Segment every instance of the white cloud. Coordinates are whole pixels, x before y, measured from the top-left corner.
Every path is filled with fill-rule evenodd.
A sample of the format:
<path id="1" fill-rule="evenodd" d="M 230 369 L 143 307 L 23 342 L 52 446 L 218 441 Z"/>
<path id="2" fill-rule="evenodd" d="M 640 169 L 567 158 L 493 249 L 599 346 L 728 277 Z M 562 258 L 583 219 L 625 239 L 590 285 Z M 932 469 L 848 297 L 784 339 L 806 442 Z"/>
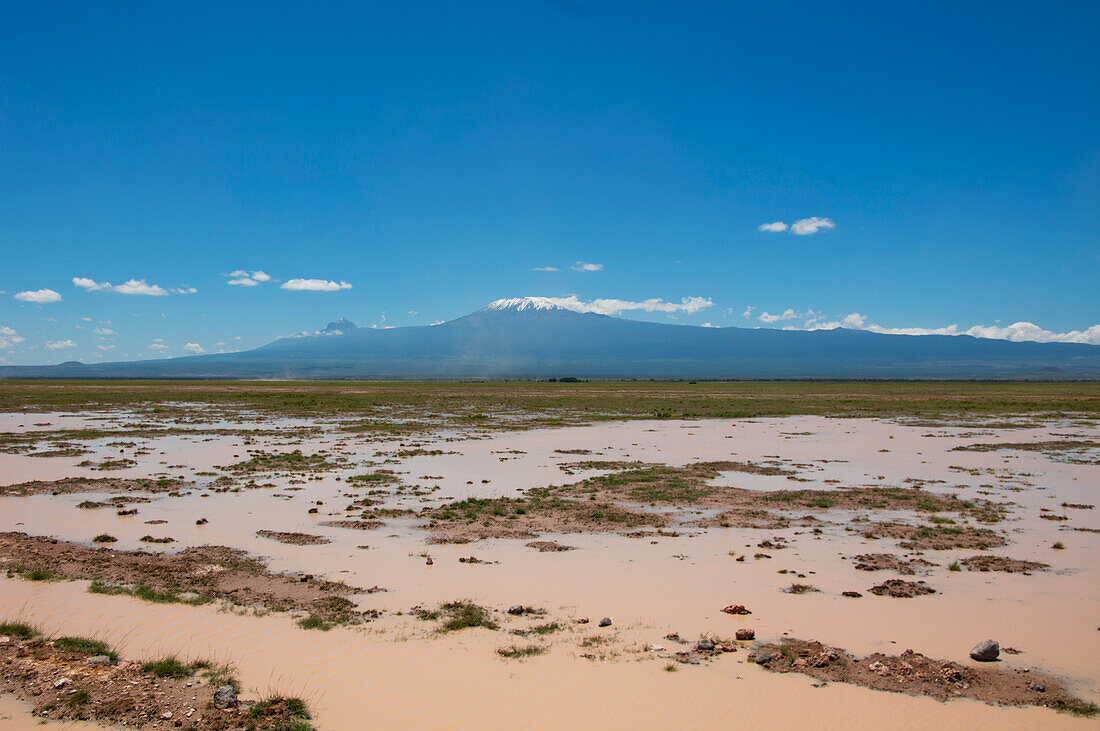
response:
<path id="1" fill-rule="evenodd" d="M 256 270 L 251 273 L 245 270 L 236 270 L 226 275 L 229 279 L 228 284 L 234 286 L 252 287 L 271 280 L 271 276 L 261 270 Z"/>
<path id="2" fill-rule="evenodd" d="M 108 290 L 112 288 L 111 284 L 106 282 L 98 283 L 94 280 L 90 278 L 80 277 L 73 277 L 72 281 L 74 285 L 87 291 L 93 291 Z"/>
<path id="3" fill-rule="evenodd" d="M 696 297 L 684 297 L 678 302 L 667 302 L 660 298 L 655 298 L 642 301 L 631 301 L 615 299 L 597 299 L 586 302 L 581 300 L 575 295 L 569 295 L 565 297 L 550 297 L 545 299 L 556 305 L 578 312 L 588 312 L 609 315 L 615 315 L 625 311 L 640 310 L 650 312 L 677 313 L 693 314 L 714 305 L 710 298 Z"/>
<path id="4" fill-rule="evenodd" d="M 544 272 L 555 272 L 559 271 L 559 268 L 554 266 L 545 266 L 543 267 L 537 267 L 533 268 L 533 271 Z"/>
<path id="5" fill-rule="evenodd" d="M 113 330 L 109 328 L 104 328 L 98 327 L 94 329 L 94 334 L 102 336 L 112 336 L 116 334 Z"/>
<path id="6" fill-rule="evenodd" d="M 801 314 L 789 308 L 781 315 L 773 315 L 763 312 L 758 319 L 769 324 L 792 319 L 804 319 L 804 323 L 785 326 L 787 330 L 824 330 L 844 328 L 883 334 L 918 336 L 933 335 L 953 336 L 966 335 L 978 338 L 1006 340 L 1018 342 L 1065 343 L 1100 345 L 1100 324 L 1095 324 L 1082 330 L 1059 332 L 1045 329 L 1031 322 L 1021 321 L 1007 326 L 987 325 L 975 325 L 965 329 L 956 324 L 938 327 L 887 327 L 869 322 L 869 316 L 854 311 L 837 319 L 826 319 L 812 309 Z"/>
<path id="7" fill-rule="evenodd" d="M 604 268 L 604 264 L 598 264 L 578 261 L 573 264 L 571 268 L 576 271 L 591 272 L 599 271 Z"/>
<path id="8" fill-rule="evenodd" d="M 796 221 L 791 225 L 791 233 L 798 235 L 812 235 L 823 229 L 831 229 L 835 228 L 835 223 L 829 218 L 810 217 Z"/>
<path id="9" fill-rule="evenodd" d="M 113 287 L 113 291 L 121 294 L 130 295 L 164 296 L 168 294 L 168 291 L 157 285 L 150 285 L 143 279 L 129 279 L 125 283 Z"/>
<path id="10" fill-rule="evenodd" d="M 116 346 L 113 344 L 102 344 L 97 346 L 97 348 L 102 351 L 108 351 L 114 349 Z"/>
<path id="11" fill-rule="evenodd" d="M 164 343 L 162 338 L 154 338 L 152 343 L 146 347 L 151 350 L 162 351 L 168 349 L 168 346 Z"/>
<path id="12" fill-rule="evenodd" d="M 87 291 L 112 291 L 119 294 L 130 295 L 163 296 L 168 295 L 169 291 L 157 285 L 148 284 L 145 279 L 130 279 L 119 285 L 112 285 L 108 282 L 97 282 L 93 279 L 84 277 L 73 277 L 72 280 L 74 285 Z M 198 291 L 193 288 L 177 288 L 173 291 L 182 294 L 190 294 Z"/>
<path id="13" fill-rule="evenodd" d="M 190 343 L 185 344 L 183 349 L 188 352 L 196 354 L 201 354 L 205 352 L 204 348 L 200 344 L 196 343 Z"/>
<path id="14" fill-rule="evenodd" d="M 69 339 L 61 340 L 48 342 L 43 346 L 49 350 L 57 350 L 77 347 L 76 343 Z"/>
<path id="15" fill-rule="evenodd" d="M 782 232 L 788 230 L 788 226 L 785 222 L 779 221 L 769 223 L 765 223 L 758 226 L 757 230 L 763 232 Z"/>
<path id="16" fill-rule="evenodd" d="M 746 319 L 751 318 L 752 314 L 755 309 L 755 306 L 747 306 L 745 310 L 742 314 L 742 317 Z"/>
<path id="17" fill-rule="evenodd" d="M 281 285 L 282 289 L 293 291 L 338 291 L 352 288 L 352 285 L 342 280 L 339 282 L 329 280 L 315 279 L 303 279 L 298 278 L 291 279 Z"/>
<path id="18" fill-rule="evenodd" d="M 975 337 L 1002 339 L 1013 341 L 1057 342 L 1100 345 L 1100 324 L 1093 325 L 1083 330 L 1077 330 L 1060 333 L 1046 330 L 1030 322 L 1020 321 L 1005 327 L 978 325 L 969 328 L 965 334 Z"/>
<path id="19" fill-rule="evenodd" d="M 781 321 L 789 320 L 797 318 L 801 316 L 792 309 L 788 308 L 781 314 L 771 314 L 764 310 L 757 318 L 760 322 L 773 323 Z M 745 314 L 746 318 L 751 313 L 747 310 Z"/>
<path id="20" fill-rule="evenodd" d="M 171 289 L 174 293 L 185 295 L 188 294 L 193 294 L 197 293 L 197 289 L 193 287 L 179 287 Z"/>
<path id="21" fill-rule="evenodd" d="M 10 349 L 15 345 L 24 341 L 26 339 L 19 335 L 16 330 L 8 326 L 0 326 L 0 349 Z"/>
<path id="22" fill-rule="evenodd" d="M 62 297 L 59 293 L 51 289 L 39 289 L 19 292 L 14 295 L 15 299 L 22 301 L 40 304 L 51 303 L 61 301 Z"/>

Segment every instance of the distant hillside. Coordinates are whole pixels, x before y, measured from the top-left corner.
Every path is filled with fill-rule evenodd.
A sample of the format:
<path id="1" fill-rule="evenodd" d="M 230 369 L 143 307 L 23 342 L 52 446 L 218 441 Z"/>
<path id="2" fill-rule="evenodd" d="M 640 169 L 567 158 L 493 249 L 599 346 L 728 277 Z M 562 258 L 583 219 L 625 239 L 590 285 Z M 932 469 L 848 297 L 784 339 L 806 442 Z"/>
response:
<path id="1" fill-rule="evenodd" d="M 811 331 L 698 327 L 635 321 L 564 309 L 541 297 L 500 300 L 466 316 L 439 325 L 388 329 L 359 328 L 344 318 L 313 334 L 282 338 L 251 351 L 150 361 L 97 364 L 67 363 L 55 366 L 12 366 L 0 368 L 0 378 L 357 378 L 424 379 L 581 377 L 604 378 L 1100 378 L 1100 345 L 1018 342 L 960 336 L 922 336 L 890 335 L 843 329 Z"/>

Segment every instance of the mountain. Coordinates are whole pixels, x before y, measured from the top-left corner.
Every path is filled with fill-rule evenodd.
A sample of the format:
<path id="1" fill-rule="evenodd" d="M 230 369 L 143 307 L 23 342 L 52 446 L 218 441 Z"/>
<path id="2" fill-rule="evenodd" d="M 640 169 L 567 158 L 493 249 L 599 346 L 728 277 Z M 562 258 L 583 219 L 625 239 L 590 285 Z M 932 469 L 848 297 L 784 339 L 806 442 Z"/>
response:
<path id="1" fill-rule="evenodd" d="M 961 336 L 922 336 L 892 335 L 845 329 L 810 331 L 698 327 L 635 321 L 566 309 L 545 298 L 527 297 L 499 300 L 469 315 L 439 325 L 385 329 L 361 328 L 342 318 L 316 333 L 282 338 L 247 352 L 135 362 L 0 368 L 0 378 L 371 378 L 404 379 L 527 378 L 566 377 L 607 378 L 1100 378 L 1100 345 L 1018 342 Z"/>

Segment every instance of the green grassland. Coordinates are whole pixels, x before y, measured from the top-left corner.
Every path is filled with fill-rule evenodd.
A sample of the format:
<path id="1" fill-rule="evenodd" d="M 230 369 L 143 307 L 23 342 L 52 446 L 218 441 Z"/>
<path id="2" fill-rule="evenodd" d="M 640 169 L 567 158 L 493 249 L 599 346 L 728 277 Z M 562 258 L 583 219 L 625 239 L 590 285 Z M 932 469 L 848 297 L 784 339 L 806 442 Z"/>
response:
<path id="1" fill-rule="evenodd" d="M 491 382 L 462 383 L 418 382 L 127 381 L 0 381 L 0 411 L 34 411 L 131 408 L 165 416 L 183 416 L 194 407 L 248 409 L 269 415 L 362 418 L 358 429 L 392 427 L 394 415 L 404 418 L 434 417 L 461 424 L 494 426 L 500 417 L 508 414 L 520 420 L 513 427 L 641 418 L 740 418 L 789 415 L 971 417 L 1001 415 L 1060 414 L 1096 417 L 1100 412 L 1100 382 L 842 382 L 585 382 L 581 383 Z"/>

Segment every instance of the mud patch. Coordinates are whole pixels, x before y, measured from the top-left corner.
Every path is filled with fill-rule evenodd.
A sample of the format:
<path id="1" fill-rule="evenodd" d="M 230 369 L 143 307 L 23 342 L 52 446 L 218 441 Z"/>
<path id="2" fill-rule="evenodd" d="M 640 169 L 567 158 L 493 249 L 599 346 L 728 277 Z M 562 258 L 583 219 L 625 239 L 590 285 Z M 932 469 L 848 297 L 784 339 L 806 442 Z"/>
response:
<path id="1" fill-rule="evenodd" d="M 303 704 L 287 698 L 279 705 L 253 701 L 240 701 L 230 708 L 216 708 L 214 702 L 216 684 L 199 678 L 207 664 L 179 665 L 174 677 L 155 672 L 148 664 L 126 661 L 91 665 L 87 653 L 66 648 L 81 645 L 78 641 L 67 645 L 37 638 L 26 640 L 6 638 L 0 645 L 0 688 L 33 705 L 33 715 L 44 720 L 61 721 L 87 720 L 115 726 L 155 729 L 186 728 L 215 731 L 238 729 L 269 731 L 313 728 L 305 720 L 311 716 Z M 229 678 L 207 675 L 218 682 L 228 682 Z"/>
<path id="2" fill-rule="evenodd" d="M 1028 574 L 1034 571 L 1042 571 L 1048 569 L 1049 565 L 1043 563 L 1014 559 L 1008 557 L 987 555 L 977 555 L 959 561 L 960 565 L 971 571 L 1017 573 Z"/>
<path id="3" fill-rule="evenodd" d="M 53 481 L 31 481 L 4 486 L 0 486 L 0 496 L 60 495 L 67 494 L 101 492 L 134 492 L 169 493 L 176 492 L 191 486 L 183 481 L 165 478 L 157 479 L 131 479 L 74 477 Z"/>
<path id="4" fill-rule="evenodd" d="M 798 672 L 824 681 L 848 683 L 879 690 L 926 696 L 942 701 L 954 698 L 969 698 L 997 704 L 1039 706 L 1086 715 L 1096 715 L 1097 707 L 1074 697 L 1053 677 L 1034 671 L 1026 672 L 988 668 L 974 668 L 947 661 L 928 658 L 909 649 L 897 657 L 878 653 L 859 659 L 838 648 L 833 648 L 818 642 L 791 639 L 778 644 L 762 644 L 756 648 L 755 662 L 771 672 Z"/>
<path id="5" fill-rule="evenodd" d="M 906 575 L 914 575 L 917 570 L 937 565 L 919 558 L 907 559 L 891 554 L 877 553 L 875 554 L 864 554 L 853 557 L 854 566 L 857 570 L 870 571 L 887 570 Z"/>
<path id="6" fill-rule="evenodd" d="M 240 606 L 259 605 L 275 611 L 305 610 L 329 621 L 356 622 L 365 617 L 345 595 L 360 593 L 357 589 L 340 582 L 323 581 L 312 577 L 273 573 L 267 570 L 263 562 L 239 550 L 222 546 L 197 546 L 173 554 L 93 548 L 67 542 L 13 532 L 0 533 L 0 566 L 22 573 L 39 570 L 61 579 L 87 579 L 140 597 L 145 589 L 157 597 L 154 601 L 183 601 L 179 595 L 188 593 L 202 599 L 221 599 Z"/>
<path id="7" fill-rule="evenodd" d="M 291 545 L 321 545 L 331 543 L 330 539 L 320 536 L 298 532 L 283 532 L 267 530 L 258 530 L 255 535 Z"/>
<path id="8" fill-rule="evenodd" d="M 918 526 L 900 523 L 877 523 L 864 530 L 863 537 L 870 539 L 886 538 L 901 539 L 899 544 L 902 548 L 916 550 L 987 549 L 1006 545 L 1007 541 L 1003 535 L 990 529 L 965 526 L 922 525 Z"/>
<path id="9" fill-rule="evenodd" d="M 527 492 L 527 497 L 481 499 L 473 498 L 424 511 L 431 518 L 425 526 L 435 540 L 451 541 L 490 538 L 535 538 L 542 533 L 574 533 L 615 532 L 640 526 L 661 527 L 671 522 L 667 516 L 657 514 L 634 512 L 616 504 L 566 499 L 551 496 L 546 488 L 535 488 Z"/>
<path id="10" fill-rule="evenodd" d="M 880 596 L 888 596 L 896 598 L 909 598 L 936 593 L 936 590 L 921 581 L 907 581 L 899 579 L 891 579 L 869 589 L 870 593 Z"/>

